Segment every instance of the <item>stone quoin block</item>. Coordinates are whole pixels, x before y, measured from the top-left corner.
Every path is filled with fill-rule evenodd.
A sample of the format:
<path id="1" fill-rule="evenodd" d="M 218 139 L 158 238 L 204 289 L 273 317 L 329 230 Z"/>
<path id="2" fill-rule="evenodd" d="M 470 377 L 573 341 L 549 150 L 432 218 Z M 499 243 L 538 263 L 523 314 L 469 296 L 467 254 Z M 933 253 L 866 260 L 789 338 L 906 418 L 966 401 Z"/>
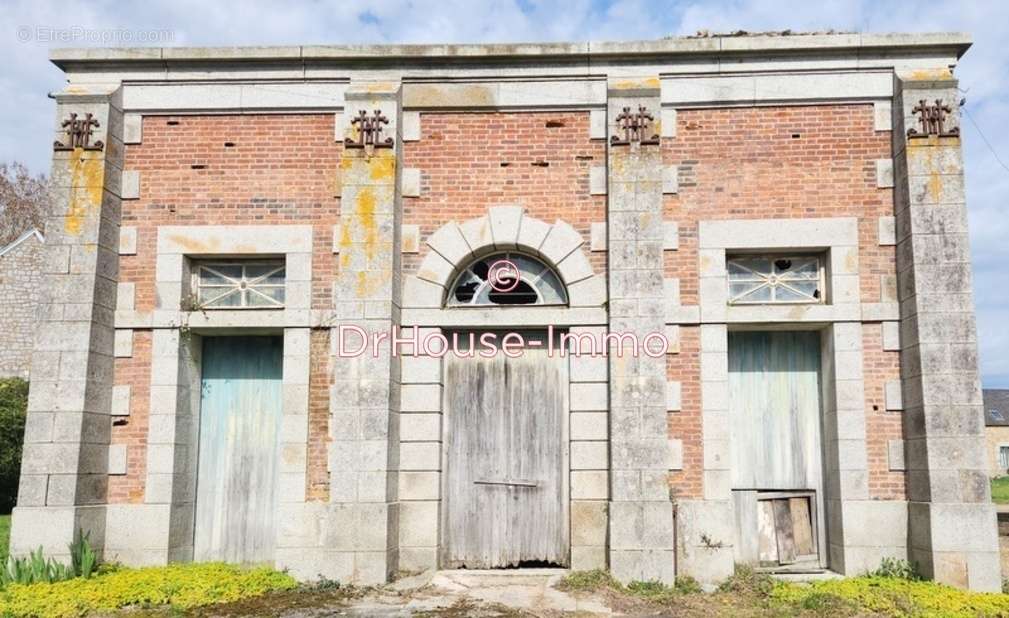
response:
<path id="1" fill-rule="evenodd" d="M 421 194 L 421 188 L 422 174 L 420 169 L 414 168 L 405 168 L 402 170 L 401 185 L 401 189 L 403 197 L 419 197 Z"/>
<path id="2" fill-rule="evenodd" d="M 122 173 L 121 186 L 120 190 L 122 199 L 138 199 L 140 196 L 140 172 L 136 170 L 124 170 Z"/>
<path id="3" fill-rule="evenodd" d="M 422 137 L 421 124 L 421 116 L 420 112 L 414 111 L 404 111 L 402 115 L 402 137 L 403 141 L 420 141 Z"/>
<path id="4" fill-rule="evenodd" d="M 119 255 L 135 255 L 137 251 L 137 228 L 133 226 L 123 226 L 120 228 Z"/>

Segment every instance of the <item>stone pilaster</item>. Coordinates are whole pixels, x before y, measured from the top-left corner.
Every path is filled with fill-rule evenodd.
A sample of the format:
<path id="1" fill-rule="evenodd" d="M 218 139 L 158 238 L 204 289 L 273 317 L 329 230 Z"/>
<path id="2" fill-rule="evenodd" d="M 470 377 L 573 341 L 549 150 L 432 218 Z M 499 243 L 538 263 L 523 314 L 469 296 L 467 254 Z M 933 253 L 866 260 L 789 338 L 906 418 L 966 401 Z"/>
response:
<path id="1" fill-rule="evenodd" d="M 354 358 L 340 358 L 338 330 L 334 330 L 332 364 L 334 380 L 331 394 L 330 493 L 330 547 L 352 571 L 340 578 L 368 585 L 383 582 L 397 570 L 398 525 L 397 484 L 398 457 L 399 359 L 391 357 L 388 342 L 379 347 L 376 355 L 370 347 Z M 388 333 L 400 320 L 400 226 L 402 209 L 399 188 L 401 169 L 401 85 L 397 82 L 353 82 L 347 90 L 343 116 L 346 136 L 357 140 L 360 130 L 349 121 L 363 111 L 370 116 L 378 110 L 389 122 L 382 126 L 381 138 L 394 137 L 393 148 L 344 148 L 341 163 L 342 179 L 339 270 L 334 287 L 335 327 L 355 326 L 371 334 Z M 352 335 L 347 343 L 360 340 Z M 345 561 L 353 555 L 352 564 Z"/>
<path id="2" fill-rule="evenodd" d="M 657 579 L 670 584 L 674 578 L 674 549 L 673 514 L 668 477 L 670 463 L 666 413 L 666 358 L 617 356 L 618 343 L 610 343 L 610 453 L 609 559 L 611 572 L 621 581 Z M 608 145 L 608 236 L 610 333 L 633 334 L 642 342 L 649 333 L 665 333 L 663 262 L 662 185 L 662 162 L 660 146 L 633 142 L 628 145 Z M 660 105 L 659 79 L 655 78 L 611 80 L 608 93 L 608 135 L 623 138 L 615 118 L 626 107 L 635 113 L 642 105 L 658 120 Z M 660 131 L 656 123 L 645 138 Z"/>
<path id="3" fill-rule="evenodd" d="M 925 575 L 947 584 L 978 590 L 999 590 L 1000 576 L 996 520 L 991 502 L 984 452 L 982 401 L 978 369 L 976 332 L 960 138 L 957 83 L 948 69 L 902 73 L 896 77 L 893 121 L 897 258 L 901 328 L 901 358 L 909 506 L 909 558 L 919 564 Z M 937 99 L 949 107 L 942 135 L 908 136 L 909 128 L 926 134 L 914 109 L 922 101 L 931 106 Z"/>
<path id="4" fill-rule="evenodd" d="M 70 145 L 71 141 L 61 125 L 74 112 L 81 121 L 89 114 L 99 124 L 92 127 L 89 143 L 103 142 L 101 150 L 54 150 L 51 177 L 53 185 L 52 210 L 46 224 L 43 257 L 43 298 L 32 361 L 30 394 L 18 502 L 13 514 L 11 554 L 23 554 L 42 545 L 46 554 L 63 559 L 78 529 L 90 531 L 92 544 L 100 549 L 104 544 L 105 510 L 113 365 L 114 317 L 117 290 L 120 207 L 120 179 L 123 153 L 120 90 L 87 92 L 58 94 L 55 133 L 47 139 Z"/>

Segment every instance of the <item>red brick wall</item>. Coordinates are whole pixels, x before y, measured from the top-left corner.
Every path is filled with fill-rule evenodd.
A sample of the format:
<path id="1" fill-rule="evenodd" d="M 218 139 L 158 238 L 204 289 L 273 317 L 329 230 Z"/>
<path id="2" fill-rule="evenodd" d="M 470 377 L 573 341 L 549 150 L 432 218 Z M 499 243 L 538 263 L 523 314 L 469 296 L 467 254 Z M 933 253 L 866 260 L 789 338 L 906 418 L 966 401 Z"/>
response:
<path id="1" fill-rule="evenodd" d="M 878 217 L 893 214 L 892 189 L 877 189 L 875 160 L 891 156 L 890 132 L 875 132 L 872 104 L 682 110 L 677 113 L 677 137 L 662 140 L 664 163 L 680 166 L 678 194 L 665 196 L 665 219 L 678 221 L 680 233 L 679 251 L 666 253 L 666 275 L 680 277 L 682 304 L 698 303 L 697 226 L 700 219 L 858 217 L 860 221 L 860 261 L 862 302 L 879 302 L 879 274 L 894 274 L 894 247 L 878 247 L 877 233 Z"/>
<path id="2" fill-rule="evenodd" d="M 670 473 L 670 484 L 678 498 L 696 498 L 703 497 L 703 435 L 700 374 L 700 328 L 695 326 L 685 326 L 680 328 L 680 354 L 667 355 L 667 375 L 669 380 L 681 382 L 681 408 L 679 412 L 670 412 L 667 417 L 670 438 L 683 440 L 683 470 Z"/>
<path id="3" fill-rule="evenodd" d="M 662 140 L 664 163 L 680 166 L 678 194 L 664 197 L 664 219 L 679 222 L 679 251 L 665 252 L 665 276 L 680 278 L 681 304 L 698 304 L 698 221 L 716 219 L 858 217 L 861 302 L 880 302 L 880 275 L 895 274 L 895 248 L 878 246 L 878 217 L 893 214 L 892 189 L 877 189 L 875 160 L 891 156 L 890 132 L 875 132 L 872 104 L 678 110 L 676 137 Z M 903 496 L 903 474 L 888 472 L 885 440 L 901 436 L 900 415 L 873 412 L 873 403 L 883 410 L 882 381 L 899 376 L 896 353 L 882 353 L 878 335 L 873 347 L 866 346 L 866 399 L 871 493 L 873 497 L 898 499 Z M 684 410 L 680 416 L 670 415 L 670 436 L 684 439 L 684 471 L 671 476 L 673 484 L 686 497 L 702 496 L 700 471 L 692 475 L 687 466 L 704 466 L 698 419 L 694 418 L 684 382 Z M 696 344 L 684 329 L 681 355 L 669 357 L 669 380 L 682 380 L 696 369 Z M 866 333 L 879 332 L 879 324 L 866 325 Z M 688 436 L 695 436 L 696 444 L 688 444 Z"/>
<path id="4" fill-rule="evenodd" d="M 404 224 L 419 224 L 421 233 L 421 254 L 404 257 L 404 273 L 413 274 L 427 250 L 423 240 L 447 221 L 460 222 L 486 214 L 487 207 L 505 204 L 521 204 L 529 216 L 551 223 L 560 218 L 568 222 L 589 241 L 591 223 L 606 221 L 606 197 L 589 195 L 589 168 L 605 164 L 605 144 L 603 140 L 589 140 L 589 112 L 558 111 L 529 113 L 425 113 L 421 115 L 422 141 L 404 143 L 404 166 L 422 169 L 422 197 L 404 199 Z M 597 273 L 605 267 L 605 253 L 594 253 L 590 258 Z"/>
<path id="5" fill-rule="evenodd" d="M 329 352 L 330 341 L 328 330 L 318 329 L 311 332 L 309 399 L 309 421 L 307 459 L 308 470 L 307 487 L 307 500 L 328 502 L 329 496 L 328 448 L 329 442 L 330 386 L 332 382 L 330 371 Z"/>
<path id="6" fill-rule="evenodd" d="M 877 246 L 877 217 L 892 214 L 892 190 L 876 188 L 875 160 L 890 156 L 890 132 L 874 132 L 871 104 L 678 111 L 677 137 L 663 140 L 664 162 L 681 167 L 679 194 L 664 197 L 664 217 L 680 224 L 680 248 L 665 254 L 665 275 L 679 277 L 682 304 L 697 304 L 697 222 L 702 219 L 859 216 L 862 302 L 879 302 L 879 275 L 894 272 L 894 248 Z M 123 201 L 123 223 L 138 229 L 138 254 L 121 258 L 121 280 L 136 282 L 138 311 L 154 309 L 156 227 L 163 225 L 314 224 L 313 308 L 328 308 L 336 265 L 331 252 L 331 226 L 339 221 L 338 172 L 342 145 L 334 140 L 332 114 L 159 116 L 144 118 L 143 143 L 126 147 L 126 169 L 141 171 L 141 199 Z M 403 223 L 421 226 L 420 254 L 403 256 L 404 274 L 414 273 L 426 250 L 423 240 L 444 223 L 481 216 L 494 204 L 522 204 L 529 215 L 550 223 L 559 218 L 572 224 L 589 241 L 591 223 L 606 221 L 606 197 L 589 195 L 589 168 L 605 164 L 605 142 L 589 139 L 589 112 L 422 113 L 422 141 L 404 143 L 404 166 L 422 169 L 422 195 L 404 199 Z M 684 440 L 684 470 L 670 474 L 671 485 L 683 498 L 703 495 L 698 328 L 681 328 L 681 353 L 667 357 L 668 377 L 683 384 L 683 410 L 668 416 L 670 436 Z M 138 331 L 133 358 L 116 360 L 116 383 L 133 383 L 133 413 L 127 426 L 113 428 L 113 440 L 131 442 L 128 476 L 110 479 L 110 500 L 142 500 L 151 334 Z M 327 500 L 328 373 L 326 333 L 317 331 L 312 338 L 308 493 L 311 500 Z M 886 470 L 885 439 L 900 436 L 899 415 L 872 412 L 872 404 L 883 408 L 881 384 L 875 376 L 866 385 L 872 496 L 892 499 L 903 495 L 903 476 Z M 866 372 L 896 377 L 896 357 L 867 344 L 879 325 L 867 325 Z M 605 252 L 590 256 L 597 273 L 605 270 Z"/>
<path id="7" fill-rule="evenodd" d="M 865 398 L 866 446 L 869 468 L 869 489 L 871 499 L 905 500 L 905 472 L 889 470 L 888 440 L 902 439 L 903 433 L 902 423 L 903 417 L 901 412 L 886 411 L 885 400 L 885 383 L 889 380 L 896 380 L 900 378 L 899 352 L 882 350 L 882 326 L 878 322 L 863 326 L 863 345 Z"/>
<path id="8" fill-rule="evenodd" d="M 131 407 L 129 417 L 115 417 L 111 432 L 111 444 L 127 444 L 127 474 L 109 476 L 108 500 L 110 504 L 143 502 L 146 472 L 147 440 L 149 422 L 152 332 L 148 330 L 134 331 L 132 358 L 116 358 L 114 366 L 114 384 L 131 386 Z"/>
<path id="9" fill-rule="evenodd" d="M 334 140 L 334 118 L 333 114 L 267 115 L 149 116 L 143 118 L 143 144 L 126 145 L 124 169 L 140 171 L 140 200 L 123 200 L 122 225 L 138 229 L 138 250 L 135 256 L 122 256 L 120 265 L 121 281 L 136 281 L 136 309 L 143 311 L 155 308 L 154 284 L 157 228 L 164 225 L 277 225 L 310 224 L 315 226 L 313 264 L 313 308 L 329 308 L 333 275 L 332 226 L 339 221 L 338 174 L 342 145 Z"/>
<path id="10" fill-rule="evenodd" d="M 155 309 L 155 274 L 157 227 L 167 225 L 313 225 L 313 308 L 330 308 L 334 265 L 331 227 L 339 221 L 338 174 L 342 145 L 334 139 L 334 118 L 332 114 L 268 115 L 148 116 L 143 119 L 143 143 L 126 146 L 124 169 L 141 171 L 140 199 L 123 201 L 122 225 L 137 227 L 137 255 L 120 257 L 120 281 L 136 283 L 135 308 L 141 312 Z M 133 406 L 127 426 L 113 428 L 113 443 L 128 442 L 128 475 L 110 477 L 109 501 L 143 501 L 150 374 L 150 331 L 137 331 L 132 359 L 116 359 L 115 384 L 132 384 Z M 311 477 L 310 495 L 319 495 L 318 471 Z M 309 455 L 314 466 L 318 464 L 318 452 Z M 313 362 L 321 358 L 326 363 L 326 355 L 313 353 Z M 318 432 L 317 412 L 313 440 Z M 323 473 L 326 469 L 324 455 L 321 461 Z M 328 385 L 324 400 L 328 408 Z M 313 365 L 313 377 L 320 370 Z"/>

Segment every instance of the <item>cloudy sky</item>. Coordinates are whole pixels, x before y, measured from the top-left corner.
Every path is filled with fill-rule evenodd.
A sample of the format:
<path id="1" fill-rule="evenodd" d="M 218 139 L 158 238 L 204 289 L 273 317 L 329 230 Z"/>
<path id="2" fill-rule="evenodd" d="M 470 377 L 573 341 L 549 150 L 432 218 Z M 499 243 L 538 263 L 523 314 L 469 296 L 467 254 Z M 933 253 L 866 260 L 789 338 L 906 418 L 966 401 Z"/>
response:
<path id="1" fill-rule="evenodd" d="M 61 73 L 46 61 L 48 47 L 85 46 L 84 38 L 155 36 L 166 45 L 238 45 L 261 44 L 478 42 L 641 39 L 693 33 L 702 29 L 718 32 L 741 30 L 828 30 L 879 32 L 967 31 L 976 41 L 957 70 L 970 118 L 964 120 L 968 196 L 984 386 L 1009 388 L 1009 278 L 1004 269 L 1009 257 L 1009 222 L 1004 214 L 1009 195 L 1009 99 L 1009 3 L 1002 0 L 966 1 L 717 0 L 643 1 L 440 0 L 434 1 L 356 0 L 304 2 L 268 0 L 225 2 L 202 0 L 77 2 L 70 0 L 16 0 L 6 5 L 0 28 L 0 50 L 5 60 L 0 76 L 0 116 L 5 122 L 0 137 L 0 161 L 20 160 L 37 172 L 48 172 L 53 104 L 45 95 L 61 87 Z M 78 40 L 54 42 L 59 36 Z"/>

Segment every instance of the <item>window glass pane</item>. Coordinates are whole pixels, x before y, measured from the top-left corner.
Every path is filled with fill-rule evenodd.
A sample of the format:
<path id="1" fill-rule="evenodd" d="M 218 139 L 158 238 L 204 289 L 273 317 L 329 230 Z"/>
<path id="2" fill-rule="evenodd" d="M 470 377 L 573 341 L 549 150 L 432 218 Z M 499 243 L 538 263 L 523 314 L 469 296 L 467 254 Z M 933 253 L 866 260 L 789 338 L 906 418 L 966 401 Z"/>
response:
<path id="1" fill-rule="evenodd" d="M 807 279 L 819 279 L 819 260 L 815 259 L 807 259 L 803 260 L 795 259 L 793 262 L 793 266 L 789 274 L 791 277 Z"/>
<path id="2" fill-rule="evenodd" d="M 248 306 L 280 306 L 284 300 L 284 287 L 250 287 L 248 290 Z"/>
<path id="3" fill-rule="evenodd" d="M 760 256 L 728 258 L 729 303 L 814 303 L 820 300 L 817 292 L 820 286 L 821 271 L 819 258 L 814 256 Z"/>
<path id="4" fill-rule="evenodd" d="M 770 261 L 762 258 L 741 258 L 728 260 L 727 268 L 730 279 L 738 279 L 750 280 L 759 279 L 766 275 L 770 274 L 771 268 Z"/>
<path id="5" fill-rule="evenodd" d="M 775 300 L 782 302 L 793 302 L 809 300 L 809 296 L 807 295 L 801 294 L 785 286 L 775 286 Z"/>
<path id="6" fill-rule="evenodd" d="M 781 287 L 787 287 L 803 295 L 808 299 L 813 299 L 817 298 L 815 294 L 818 288 L 818 281 L 790 281 L 783 285 L 778 286 Z"/>
<path id="7" fill-rule="evenodd" d="M 234 288 L 228 293 L 221 295 L 217 294 L 218 290 L 214 290 L 212 296 L 202 303 L 208 307 L 239 307 L 242 303 L 242 296 L 238 288 Z"/>
<path id="8" fill-rule="evenodd" d="M 279 264 L 274 263 L 272 264 L 254 264 L 246 266 L 246 279 L 250 281 L 255 281 L 258 283 L 270 283 L 274 284 L 283 283 L 285 279 L 285 270 L 283 266 Z"/>
<path id="9" fill-rule="evenodd" d="M 734 299 L 754 290 L 754 289 L 763 284 L 759 282 L 734 282 L 729 284 L 730 299 Z"/>
<path id="10" fill-rule="evenodd" d="M 736 301 L 745 302 L 769 302 L 771 299 L 772 288 L 766 285 L 762 285 L 740 296 Z"/>
<path id="11" fill-rule="evenodd" d="M 553 273 L 548 271 L 544 275 L 537 286 L 540 294 L 541 304 L 561 304 L 565 302 L 563 285 Z"/>
<path id="12" fill-rule="evenodd" d="M 203 284 L 232 285 L 242 278 L 242 270 L 241 266 L 233 265 L 208 265 L 200 268 L 200 283 Z"/>
<path id="13" fill-rule="evenodd" d="M 208 263 L 196 265 L 197 279 L 197 295 L 201 306 L 208 308 L 277 307 L 282 307 L 285 296 L 285 270 L 283 262 L 275 261 L 268 262 L 258 261 L 236 261 L 228 263 Z"/>
<path id="14" fill-rule="evenodd" d="M 498 305 L 531 304 L 543 305 L 563 304 L 567 302 L 566 291 L 562 282 L 555 272 L 536 258 L 526 255 L 507 252 L 488 256 L 474 262 L 456 278 L 447 304 L 454 306 L 469 305 Z M 488 279 L 490 267 L 501 260 L 506 260 L 513 264 L 518 273 L 519 280 L 513 289 L 507 290 L 511 281 L 502 281 L 506 286 L 498 285 L 499 290 L 495 290 Z"/>

